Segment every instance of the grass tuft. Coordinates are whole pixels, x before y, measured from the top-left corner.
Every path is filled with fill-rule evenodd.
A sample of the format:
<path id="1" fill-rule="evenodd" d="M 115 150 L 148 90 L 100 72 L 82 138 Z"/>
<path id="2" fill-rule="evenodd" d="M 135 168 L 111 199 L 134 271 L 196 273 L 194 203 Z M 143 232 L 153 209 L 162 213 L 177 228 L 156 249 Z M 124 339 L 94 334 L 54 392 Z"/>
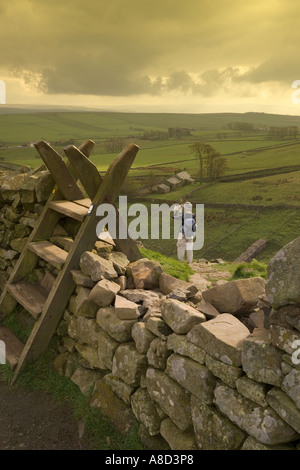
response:
<path id="1" fill-rule="evenodd" d="M 261 277 L 265 279 L 266 279 L 267 273 L 267 264 L 264 263 L 256 260 L 257 259 L 253 259 L 251 262 L 247 263 L 241 263 L 237 264 L 234 272 L 232 278 L 232 280 L 249 278 L 254 277 Z"/>
<path id="2" fill-rule="evenodd" d="M 164 272 L 172 276 L 185 281 L 189 281 L 190 275 L 192 275 L 194 271 L 190 267 L 187 262 L 181 262 L 172 258 L 165 256 L 160 253 L 144 248 L 140 248 L 141 253 L 144 257 L 149 259 L 158 261 L 161 265 Z"/>

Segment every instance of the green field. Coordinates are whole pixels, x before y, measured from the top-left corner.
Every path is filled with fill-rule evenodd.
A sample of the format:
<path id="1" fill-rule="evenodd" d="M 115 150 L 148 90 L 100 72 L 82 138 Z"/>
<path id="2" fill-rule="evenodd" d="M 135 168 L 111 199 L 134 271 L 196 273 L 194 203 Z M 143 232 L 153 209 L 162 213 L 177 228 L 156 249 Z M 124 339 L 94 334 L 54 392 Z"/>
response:
<path id="1" fill-rule="evenodd" d="M 284 244 L 299 236 L 300 200 L 299 184 L 300 180 L 300 142 L 294 135 L 284 139 L 269 137 L 268 127 L 300 126 L 300 116 L 286 116 L 257 113 L 234 114 L 230 113 L 197 115 L 189 114 L 158 114 L 79 112 L 39 112 L 6 114 L 1 109 L 0 118 L 0 157 L 6 162 L 37 167 L 43 163 L 35 149 L 25 145 L 42 139 L 47 141 L 63 156 L 64 141 L 71 140 L 76 146 L 89 137 L 97 143 L 91 158 L 101 173 L 105 171 L 119 152 L 106 152 L 106 140 L 121 139 L 123 146 L 132 142 L 137 144 L 140 148 L 124 188 L 125 194 L 130 192 L 131 200 L 135 200 L 137 189 L 145 184 L 152 186 L 158 178 L 163 179 L 185 168 L 197 179 L 199 170 L 199 162 L 190 151 L 190 145 L 197 140 L 208 143 L 227 159 L 227 170 L 221 181 L 202 187 L 197 182 L 164 195 L 150 194 L 146 200 L 150 203 L 153 198 L 173 202 L 187 197 L 194 203 L 208 204 L 205 208 L 205 240 L 203 249 L 195 253 L 195 258 L 208 258 L 221 257 L 231 262 L 252 243 L 259 238 L 266 238 L 268 242 L 267 248 L 259 255 L 259 259 L 266 261 Z M 145 247 L 176 258 L 176 240 L 144 240 Z M 226 126 L 231 122 L 250 123 L 255 124 L 256 130 L 248 131 L 225 130 Z M 190 128 L 190 135 L 179 138 L 167 137 L 168 128 Z M 161 140 L 146 140 L 143 135 L 151 130 L 165 133 Z M 228 203 L 241 205 L 236 207 L 227 207 Z"/>

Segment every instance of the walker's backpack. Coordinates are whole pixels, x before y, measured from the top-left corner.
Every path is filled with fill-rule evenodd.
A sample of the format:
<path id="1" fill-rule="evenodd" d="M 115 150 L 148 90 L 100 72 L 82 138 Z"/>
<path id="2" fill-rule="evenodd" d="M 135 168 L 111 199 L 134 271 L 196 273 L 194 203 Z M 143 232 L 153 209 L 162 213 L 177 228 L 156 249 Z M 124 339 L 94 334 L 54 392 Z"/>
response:
<path id="1" fill-rule="evenodd" d="M 193 214 L 185 214 L 183 217 L 183 225 L 182 229 L 183 233 L 186 238 L 191 238 L 195 235 L 192 233 L 196 231 L 196 225 L 195 220 Z"/>

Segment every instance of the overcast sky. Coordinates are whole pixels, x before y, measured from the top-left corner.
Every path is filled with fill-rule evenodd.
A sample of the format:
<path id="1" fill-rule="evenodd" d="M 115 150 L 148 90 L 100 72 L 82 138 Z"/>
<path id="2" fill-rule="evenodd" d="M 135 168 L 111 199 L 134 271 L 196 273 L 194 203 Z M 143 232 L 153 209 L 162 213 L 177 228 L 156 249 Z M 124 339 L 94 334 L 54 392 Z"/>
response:
<path id="1" fill-rule="evenodd" d="M 246 2 L 239 0 L 77 0 L 0 0 L 1 38 L 0 79 L 6 82 L 6 104 L 29 103 L 92 106 L 103 108 L 175 112 L 258 111 L 300 114 L 300 105 L 292 102 L 292 82 L 300 78 L 300 29 L 299 25 L 300 2 L 296 0 L 253 0 Z"/>

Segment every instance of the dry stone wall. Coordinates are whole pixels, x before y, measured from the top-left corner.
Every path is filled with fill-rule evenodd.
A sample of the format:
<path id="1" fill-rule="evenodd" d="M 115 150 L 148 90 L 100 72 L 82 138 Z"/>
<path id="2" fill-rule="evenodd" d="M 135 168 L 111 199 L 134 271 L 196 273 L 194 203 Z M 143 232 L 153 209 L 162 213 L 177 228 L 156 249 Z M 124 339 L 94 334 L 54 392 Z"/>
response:
<path id="1" fill-rule="evenodd" d="M 300 307 L 291 304 L 274 311 L 265 295 L 265 281 L 261 278 L 233 281 L 202 292 L 202 297 L 193 284 L 177 280 L 164 273 L 157 262 L 143 259 L 130 264 L 123 254 L 115 252 L 112 246 L 102 244 L 98 251 L 82 253 L 80 270 L 72 273 L 77 285 L 57 331 L 59 354 L 54 362 L 57 370 L 71 379 L 89 399 L 91 406 L 99 408 L 113 423 L 120 432 L 125 433 L 138 423 L 140 436 L 145 445 L 152 449 L 195 450 L 229 450 L 240 449 L 253 450 L 300 449 L 300 366 L 294 363 L 292 342 L 300 338 L 299 324 Z M 268 322 L 270 329 L 263 328 Z"/>
<path id="2" fill-rule="evenodd" d="M 35 225 L 44 205 L 52 191 L 54 184 L 52 177 L 43 165 L 33 171 L 25 166 L 23 174 L 17 171 L 9 171 L 0 173 L 0 292 L 1 292 L 16 262 L 26 243 L 29 236 Z"/>

